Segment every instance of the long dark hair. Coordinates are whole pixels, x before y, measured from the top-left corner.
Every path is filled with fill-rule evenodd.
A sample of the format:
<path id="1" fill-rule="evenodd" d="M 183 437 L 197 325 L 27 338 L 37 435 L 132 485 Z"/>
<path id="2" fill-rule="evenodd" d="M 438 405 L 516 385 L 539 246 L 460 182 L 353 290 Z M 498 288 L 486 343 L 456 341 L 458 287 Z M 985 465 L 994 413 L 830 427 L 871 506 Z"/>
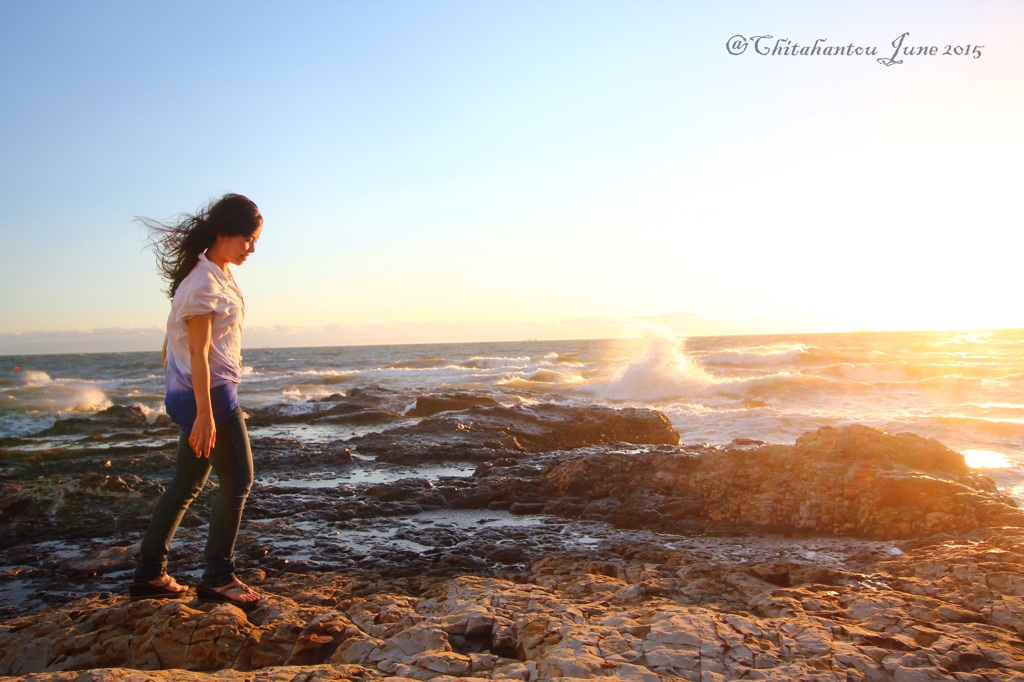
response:
<path id="1" fill-rule="evenodd" d="M 180 284 L 196 265 L 199 255 L 215 243 L 217 236 L 251 236 L 262 224 L 262 217 L 256 204 L 246 197 L 238 194 L 227 194 L 193 214 L 182 214 L 170 222 L 161 222 L 146 218 L 137 218 L 149 231 L 149 245 L 154 251 L 161 276 L 168 284 L 167 294 L 172 299 Z"/>

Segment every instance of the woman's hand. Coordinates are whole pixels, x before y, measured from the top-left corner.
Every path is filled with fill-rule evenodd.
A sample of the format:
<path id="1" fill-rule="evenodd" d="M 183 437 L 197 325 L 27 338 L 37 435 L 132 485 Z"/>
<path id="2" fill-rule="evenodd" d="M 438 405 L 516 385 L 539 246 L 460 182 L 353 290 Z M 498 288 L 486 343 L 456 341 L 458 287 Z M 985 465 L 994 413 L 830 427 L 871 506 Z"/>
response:
<path id="1" fill-rule="evenodd" d="M 208 458 L 216 442 L 216 428 L 212 414 L 198 414 L 189 437 L 189 443 L 198 458 Z"/>

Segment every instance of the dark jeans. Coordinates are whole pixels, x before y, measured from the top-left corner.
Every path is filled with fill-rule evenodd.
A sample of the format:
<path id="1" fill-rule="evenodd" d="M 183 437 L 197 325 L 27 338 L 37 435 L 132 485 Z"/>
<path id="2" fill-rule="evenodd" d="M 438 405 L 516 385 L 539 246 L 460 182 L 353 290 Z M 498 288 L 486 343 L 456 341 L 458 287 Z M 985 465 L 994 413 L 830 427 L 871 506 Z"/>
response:
<path id="1" fill-rule="evenodd" d="M 211 511 L 208 540 L 205 551 L 206 567 L 201 581 L 208 587 L 220 587 L 235 580 L 234 550 L 243 508 L 253 481 L 253 461 L 247 432 L 241 409 L 224 421 L 217 425 L 216 443 L 208 459 L 197 457 L 188 442 L 188 438 L 183 432 L 179 437 L 174 477 L 156 505 L 149 527 L 144 537 L 134 575 L 136 581 L 150 581 L 161 577 L 166 571 L 170 543 L 188 507 L 203 488 L 212 468 L 216 474 L 219 486 Z"/>

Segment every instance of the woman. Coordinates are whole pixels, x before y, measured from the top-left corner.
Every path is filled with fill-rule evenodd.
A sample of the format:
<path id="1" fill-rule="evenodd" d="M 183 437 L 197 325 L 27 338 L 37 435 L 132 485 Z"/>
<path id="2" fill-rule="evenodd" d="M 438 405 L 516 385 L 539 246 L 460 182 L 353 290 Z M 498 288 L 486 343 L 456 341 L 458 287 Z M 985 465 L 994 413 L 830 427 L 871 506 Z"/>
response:
<path id="1" fill-rule="evenodd" d="M 242 195 L 228 194 L 194 215 L 183 215 L 176 223 L 164 224 L 143 218 L 172 302 L 163 349 L 163 360 L 166 376 L 166 407 L 170 418 L 181 427 L 173 479 L 159 500 L 142 544 L 129 592 L 132 598 L 181 598 L 190 589 L 166 573 L 170 543 L 187 508 L 202 489 L 212 468 L 220 485 L 212 508 L 205 554 L 206 567 L 197 590 L 200 600 L 232 603 L 243 608 L 255 607 L 264 598 L 235 577 L 234 547 L 246 498 L 253 482 L 253 466 L 250 445 L 236 391 L 241 377 L 240 339 L 245 305 L 228 265 L 241 266 L 254 251 L 264 222 L 256 204 Z"/>

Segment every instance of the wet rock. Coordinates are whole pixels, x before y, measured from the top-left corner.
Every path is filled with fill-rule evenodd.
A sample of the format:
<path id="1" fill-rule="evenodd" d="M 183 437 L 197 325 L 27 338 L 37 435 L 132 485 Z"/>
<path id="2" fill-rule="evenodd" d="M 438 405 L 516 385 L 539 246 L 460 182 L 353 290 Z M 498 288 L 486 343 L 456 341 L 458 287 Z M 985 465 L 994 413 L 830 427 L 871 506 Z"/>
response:
<path id="1" fill-rule="evenodd" d="M 95 472 L 60 482 L 52 489 L 52 497 L 47 497 L 49 514 L 60 524 L 81 529 L 91 528 L 92 535 L 106 535 L 105 528 L 98 527 L 90 521 L 113 509 L 118 510 L 123 518 L 147 514 L 150 503 L 157 498 L 162 491 L 160 487 L 134 475 L 121 476 Z M 36 495 L 42 497 L 40 488 L 35 488 Z M 118 526 L 113 526 L 108 531 L 115 531 Z"/>
<path id="2" fill-rule="evenodd" d="M 317 404 L 314 409 L 294 412 L 278 406 L 250 410 L 247 424 L 251 427 L 298 423 L 305 424 L 357 424 L 367 419 L 367 415 L 377 415 L 370 423 L 386 423 L 393 420 L 401 420 L 401 416 L 391 411 L 372 408 L 359 404 L 341 403 L 343 404 Z"/>
<path id="3" fill-rule="evenodd" d="M 53 426 L 35 435 L 38 436 L 73 435 L 92 434 L 114 430 L 128 430 L 136 432 L 152 429 L 168 429 L 175 428 L 166 415 L 159 415 L 151 425 L 146 415 L 139 406 L 131 405 L 114 405 L 89 418 L 75 417 L 57 420 Z"/>
<path id="4" fill-rule="evenodd" d="M 446 411 L 461 411 L 476 407 L 498 407 L 501 403 L 496 399 L 488 395 L 460 392 L 455 393 L 437 394 L 417 397 L 415 407 L 407 412 L 407 416 L 416 417 L 425 417 Z"/>
<path id="5" fill-rule="evenodd" d="M 96 547 L 85 555 L 75 556 L 62 562 L 57 570 L 62 575 L 77 577 L 92 575 L 103 572 L 126 571 L 133 568 L 138 549 L 138 545 L 130 547 Z"/>
<path id="6" fill-rule="evenodd" d="M 258 473 L 262 475 L 275 473 L 292 477 L 297 475 L 301 478 L 312 472 L 321 472 L 326 469 L 335 470 L 342 468 L 352 461 L 351 449 L 339 441 L 308 445 L 293 438 L 265 437 L 251 437 L 251 446 Z"/>
<path id="7" fill-rule="evenodd" d="M 937 441 L 910 433 L 890 435 L 864 425 L 855 424 L 842 427 L 824 427 L 798 438 L 795 445 L 796 455 L 845 463 L 850 457 L 856 461 L 886 466 L 900 465 L 926 472 L 962 476 L 972 473 L 962 455 L 946 447 Z"/>
<path id="8" fill-rule="evenodd" d="M 86 538 L 102 537 L 144 527 L 153 504 L 162 491 L 162 487 L 133 474 L 121 476 L 95 471 L 87 474 L 63 477 L 38 479 L 24 482 L 24 489 L 34 502 L 35 508 L 45 510 L 46 522 L 51 531 L 47 536 L 53 537 L 52 529 L 59 529 L 62 538 Z"/>
<path id="9" fill-rule="evenodd" d="M 53 530 L 53 521 L 34 498 L 19 485 L 11 481 L 0 481 L 0 549 L 12 547 L 30 538 L 44 537 Z"/>
<path id="10" fill-rule="evenodd" d="M 132 437 L 117 445 L 112 444 L 102 435 L 88 436 L 60 449 L 34 449 L 0 452 L 9 468 L 9 478 L 25 483 L 43 477 L 65 479 L 78 475 L 87 475 L 98 471 L 118 475 L 128 474 L 145 475 L 169 472 L 168 463 L 172 462 L 177 438 L 168 433 L 166 438 L 151 438 L 145 434 L 135 433 Z"/>
<path id="11" fill-rule="evenodd" d="M 387 483 L 373 485 L 366 489 L 366 494 L 381 501 L 398 501 L 417 502 L 422 499 L 421 495 L 425 492 L 432 492 L 435 487 L 432 482 L 417 478 L 409 478 Z"/>
<path id="12" fill-rule="evenodd" d="M 639 408 L 614 409 L 596 406 L 584 407 L 543 404 L 506 407 L 479 407 L 457 412 L 442 412 L 426 418 L 414 425 L 393 428 L 386 431 L 355 438 L 348 441 L 360 453 L 377 456 L 381 461 L 404 462 L 463 459 L 474 460 L 493 460 L 500 453 L 534 453 L 576 449 L 590 445 L 620 442 L 642 444 L 676 444 L 680 438 L 664 415 L 656 411 Z"/>
<path id="13" fill-rule="evenodd" d="M 654 450 L 636 453 L 604 451 L 570 454 L 552 463 L 545 473 L 549 499 L 580 498 L 587 501 L 583 514 L 589 518 L 603 518 L 625 527 L 662 529 L 676 532 L 692 530 L 695 521 L 707 529 L 756 528 L 769 531 L 882 538 L 903 538 L 940 533 L 958 534 L 989 527 L 1024 525 L 1024 512 L 995 490 L 990 480 L 958 464 L 963 458 L 931 440 L 909 435 L 893 436 L 860 425 L 838 429 L 828 428 L 801 438 L 794 447 L 771 445 L 737 449 L 707 449 L 700 457 Z M 911 465 L 929 467 L 924 472 Z"/>
<path id="14" fill-rule="evenodd" d="M 249 427 L 299 423 L 312 424 L 365 425 L 387 424 L 405 419 L 401 413 L 408 405 L 411 398 L 406 394 L 379 387 L 352 388 L 347 394 L 336 394 L 313 400 L 302 410 L 290 405 L 275 405 L 247 410 Z"/>
<path id="15" fill-rule="evenodd" d="M 390 408 L 398 403 L 408 401 L 408 395 L 404 392 L 386 388 L 381 386 L 363 386 L 351 388 L 347 393 L 338 393 L 310 401 L 316 403 L 328 403 L 341 406 L 346 405 L 360 409 L 379 407 Z"/>

